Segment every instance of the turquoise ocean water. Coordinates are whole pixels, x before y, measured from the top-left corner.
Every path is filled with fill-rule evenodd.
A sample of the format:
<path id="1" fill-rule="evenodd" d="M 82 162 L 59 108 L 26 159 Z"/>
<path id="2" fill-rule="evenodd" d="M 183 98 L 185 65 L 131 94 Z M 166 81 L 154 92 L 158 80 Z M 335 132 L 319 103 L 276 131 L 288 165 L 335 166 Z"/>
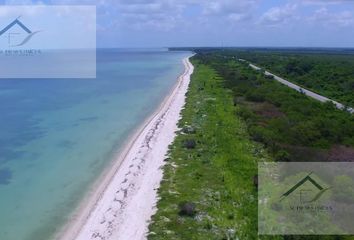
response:
<path id="1" fill-rule="evenodd" d="M 192 54 L 188 52 L 171 52 L 163 50 L 133 50 L 103 49 L 97 51 L 97 79 L 0 79 L 0 240 L 48 240 L 63 224 L 94 181 L 111 160 L 113 156 L 132 131 L 148 116 L 153 112 L 175 83 L 177 78 L 184 70 L 182 59 Z"/>

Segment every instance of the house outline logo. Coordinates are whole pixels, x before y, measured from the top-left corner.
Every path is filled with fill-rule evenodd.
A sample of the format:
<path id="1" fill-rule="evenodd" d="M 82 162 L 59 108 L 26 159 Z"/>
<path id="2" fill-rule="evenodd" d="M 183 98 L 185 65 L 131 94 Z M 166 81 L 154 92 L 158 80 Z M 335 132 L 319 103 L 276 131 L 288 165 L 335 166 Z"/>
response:
<path id="1" fill-rule="evenodd" d="M 318 189 L 318 193 L 311 199 L 307 201 L 303 201 L 302 198 L 302 193 L 304 190 L 300 190 L 300 202 L 303 203 L 311 203 L 317 201 L 325 192 L 331 188 L 332 187 L 324 187 L 321 185 L 315 180 L 310 176 L 313 172 L 310 172 L 308 175 L 303 178 L 287 191 L 283 194 L 281 195 L 280 200 L 281 201 L 283 200 L 290 195 L 295 191 L 301 186 L 307 182 L 310 182 L 314 187 Z M 306 190 L 304 191 L 312 191 L 310 190 Z"/>
<path id="2" fill-rule="evenodd" d="M 31 40 L 34 35 L 40 32 L 41 31 L 31 31 L 26 25 L 22 23 L 19 19 L 22 16 L 19 16 L 13 21 L 0 31 L 0 36 L 4 35 L 4 34 L 8 33 L 7 38 L 9 47 L 16 47 L 24 45 Z M 10 32 L 11 29 L 16 25 L 20 27 L 26 34 L 25 38 L 20 42 L 15 44 L 12 44 L 12 39 L 13 35 L 17 35 L 21 33 Z"/>

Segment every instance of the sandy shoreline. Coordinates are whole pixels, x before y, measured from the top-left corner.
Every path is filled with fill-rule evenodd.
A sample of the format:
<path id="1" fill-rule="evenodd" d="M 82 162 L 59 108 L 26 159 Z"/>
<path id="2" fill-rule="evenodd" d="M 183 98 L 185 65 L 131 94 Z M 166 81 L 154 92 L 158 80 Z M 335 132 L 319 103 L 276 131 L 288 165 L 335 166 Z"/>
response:
<path id="1" fill-rule="evenodd" d="M 55 239 L 65 240 L 116 239 L 114 240 L 127 239 L 131 240 L 140 239 L 144 239 L 146 234 L 149 220 L 156 210 L 155 207 L 157 200 L 157 189 L 162 178 L 162 168 L 168 147 L 173 140 L 177 129 L 177 123 L 180 117 L 180 112 L 184 105 L 185 101 L 185 94 L 187 91 L 191 75 L 193 71 L 193 67 L 187 58 L 183 60 L 185 67 L 185 72 L 179 77 L 175 86 L 152 116 L 146 120 L 140 129 L 138 129 L 131 139 L 122 150 L 117 158 L 100 179 L 98 183 L 89 194 L 89 198 L 82 203 L 78 211 L 59 234 Z"/>

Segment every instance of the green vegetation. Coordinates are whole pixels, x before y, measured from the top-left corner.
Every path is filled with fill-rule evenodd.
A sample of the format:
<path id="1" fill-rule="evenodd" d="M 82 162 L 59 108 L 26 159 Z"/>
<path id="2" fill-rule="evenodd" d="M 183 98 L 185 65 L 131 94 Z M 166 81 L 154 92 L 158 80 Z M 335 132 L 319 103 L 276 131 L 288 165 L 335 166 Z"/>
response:
<path id="1" fill-rule="evenodd" d="M 289 186 L 293 186 L 306 176 L 308 175 L 308 172 L 302 170 L 301 163 L 296 166 L 292 166 L 291 171 L 289 171 L 285 168 L 278 168 L 276 167 L 271 170 L 272 174 L 269 174 L 269 168 L 260 168 L 260 178 L 263 183 L 258 193 L 259 195 L 259 199 L 267 199 L 267 201 L 262 201 L 259 205 L 259 218 L 263 220 L 258 228 L 260 232 L 301 234 L 312 234 L 314 227 L 317 232 L 322 234 L 335 233 L 340 233 L 346 230 L 338 227 L 337 224 L 344 228 L 345 224 L 338 224 L 338 221 L 332 221 L 327 211 L 322 211 L 314 212 L 314 214 L 299 214 L 299 212 L 289 209 L 289 205 L 295 208 L 299 206 L 311 206 L 310 203 L 306 204 L 299 204 L 299 195 L 295 193 L 283 197 L 281 201 L 279 201 L 279 197 L 287 191 L 289 190 Z M 308 198 L 307 200 L 311 200 L 315 197 L 317 198 L 315 206 L 328 206 L 327 202 L 333 201 L 331 189 L 324 190 L 321 194 L 318 194 L 319 190 L 312 183 L 304 182 L 303 185 L 298 186 L 300 190 L 293 190 L 296 192 L 307 191 L 311 190 L 313 193 L 317 193 Z M 323 178 L 322 175 L 316 176 L 316 174 L 312 174 L 311 178 L 318 183 L 324 186 L 324 184 L 331 183 L 329 177 Z M 271 175 L 278 174 L 285 178 L 280 181 L 278 181 Z M 294 168 L 298 168 L 296 174 L 291 173 Z M 326 174 L 331 174 L 331 172 L 326 172 Z"/>
<path id="2" fill-rule="evenodd" d="M 243 58 L 287 79 L 313 91 L 338 101 L 349 106 L 354 107 L 354 55 L 350 54 L 342 54 L 334 53 L 330 54 L 318 53 L 298 53 L 279 51 L 240 51 L 233 53 L 242 58 Z"/>
<path id="3" fill-rule="evenodd" d="M 321 103 L 291 89 L 275 81 L 269 80 L 262 74 L 251 69 L 247 64 L 234 60 L 225 60 L 224 56 L 216 53 L 203 55 L 201 54 L 197 55 L 201 62 L 212 66 L 226 79 L 225 83 L 225 87 L 233 90 L 234 103 L 237 107 L 237 114 L 244 119 L 248 127 L 248 131 L 253 140 L 264 144 L 276 161 L 351 161 L 354 157 L 354 116 L 351 114 L 337 109 L 330 103 Z"/>
<path id="4" fill-rule="evenodd" d="M 232 91 L 223 88 L 223 80 L 210 68 L 194 60 L 193 63 L 196 67 L 187 97 L 187 101 L 183 116 L 179 123 L 179 127 L 182 128 L 170 149 L 170 153 L 164 171 L 164 177 L 159 193 L 161 199 L 158 204 L 159 211 L 153 218 L 153 223 L 150 227 L 149 239 L 238 239 L 257 239 L 257 199 L 256 188 L 253 182 L 253 178 L 257 171 L 257 160 L 265 161 L 270 160 L 260 146 L 250 141 L 246 130 L 246 126 L 240 118 L 236 116 L 236 109 L 233 105 Z"/>
<path id="5" fill-rule="evenodd" d="M 164 178 L 158 193 L 161 199 L 158 203 L 158 211 L 153 217 L 150 227 L 149 239 L 270 239 L 284 239 L 288 240 L 305 239 L 313 240 L 322 239 L 354 239 L 350 237 L 322 236 L 267 236 L 257 236 L 257 163 L 267 161 L 352 161 L 354 157 L 354 119 L 353 115 L 335 108 L 332 104 L 319 102 L 286 87 L 249 68 L 247 64 L 238 61 L 233 55 L 234 51 L 211 51 L 199 50 L 193 61 L 195 69 L 187 96 L 186 108 L 182 111 L 182 118 L 179 123 L 180 130 L 174 142 L 170 147 L 169 155 L 164 171 Z M 346 178 L 337 181 L 348 181 Z"/>

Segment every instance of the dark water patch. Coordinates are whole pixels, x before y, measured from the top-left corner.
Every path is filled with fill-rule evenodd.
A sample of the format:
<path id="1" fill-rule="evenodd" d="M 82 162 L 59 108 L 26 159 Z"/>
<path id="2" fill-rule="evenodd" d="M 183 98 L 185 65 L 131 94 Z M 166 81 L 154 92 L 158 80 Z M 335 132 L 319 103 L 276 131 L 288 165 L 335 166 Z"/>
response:
<path id="1" fill-rule="evenodd" d="M 98 118 L 99 117 L 96 116 L 92 117 L 80 118 L 79 121 L 88 122 L 94 121 L 98 119 Z"/>
<path id="2" fill-rule="evenodd" d="M 2 169 L 0 169 L 0 185 L 8 185 L 10 182 L 12 178 L 12 174 L 11 170 L 10 170 L 6 168 Z"/>
<path id="3" fill-rule="evenodd" d="M 75 144 L 75 142 L 69 140 L 65 140 L 60 142 L 56 145 L 61 148 L 72 149 Z"/>
<path id="4" fill-rule="evenodd" d="M 4 148 L 1 148 L 0 146 L 0 167 L 1 165 L 2 164 L 13 160 L 22 159 L 24 156 L 25 152 L 23 151 L 17 151 Z"/>

